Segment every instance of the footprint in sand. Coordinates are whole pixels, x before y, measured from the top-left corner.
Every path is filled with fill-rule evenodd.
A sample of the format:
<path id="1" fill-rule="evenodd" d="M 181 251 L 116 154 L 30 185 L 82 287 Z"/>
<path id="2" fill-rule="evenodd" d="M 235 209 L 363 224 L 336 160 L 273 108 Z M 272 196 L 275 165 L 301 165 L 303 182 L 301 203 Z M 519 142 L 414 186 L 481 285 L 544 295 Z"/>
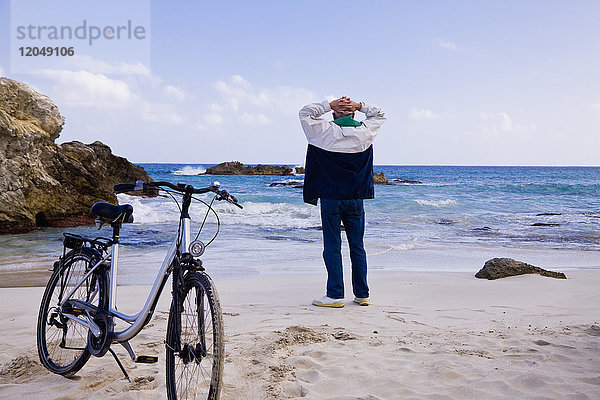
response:
<path id="1" fill-rule="evenodd" d="M 583 331 L 586 333 L 592 336 L 600 336 L 600 326 L 596 325 L 591 325 L 591 326 Z"/>
<path id="2" fill-rule="evenodd" d="M 535 344 L 539 346 L 547 346 L 551 345 L 551 343 L 543 340 L 537 340 L 533 342 Z"/>
<path id="3" fill-rule="evenodd" d="M 319 350 L 312 351 L 314 350 L 308 350 L 303 353 L 304 356 L 308 356 L 315 359 L 320 360 L 322 360 L 326 358 L 327 357 L 327 353 L 323 351 L 317 351 Z"/>
<path id="4" fill-rule="evenodd" d="M 155 381 L 155 376 L 147 376 L 143 377 L 135 377 L 129 389 L 132 390 L 151 390 L 156 388 L 157 387 L 157 383 Z"/>
<path id="5" fill-rule="evenodd" d="M 498 305 L 500 306 L 493 305 L 489 307 L 494 308 L 506 309 L 515 310 L 523 310 L 523 308 L 512 307 L 510 306 L 506 306 Z"/>
<path id="6" fill-rule="evenodd" d="M 405 319 L 401 317 L 396 315 L 391 315 L 389 314 L 385 317 L 404 323 L 406 323 L 406 321 Z"/>
<path id="7" fill-rule="evenodd" d="M 346 332 L 342 331 L 338 331 L 334 333 L 332 333 L 332 336 L 335 338 L 333 339 L 344 341 L 351 340 L 355 340 L 358 338 Z"/>
<path id="8" fill-rule="evenodd" d="M 286 360 L 287 364 L 288 364 L 294 368 L 294 373 L 295 377 L 300 380 L 307 383 L 316 383 L 320 378 L 320 374 L 318 371 L 320 365 L 314 361 L 309 357 L 303 356 L 299 356 L 295 357 L 291 357 Z"/>

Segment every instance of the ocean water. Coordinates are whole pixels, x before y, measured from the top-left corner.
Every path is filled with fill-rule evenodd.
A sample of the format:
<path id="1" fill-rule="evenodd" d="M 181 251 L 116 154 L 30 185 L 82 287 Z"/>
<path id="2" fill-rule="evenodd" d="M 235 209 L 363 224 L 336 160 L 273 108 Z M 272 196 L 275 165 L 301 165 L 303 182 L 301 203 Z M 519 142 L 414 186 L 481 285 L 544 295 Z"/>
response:
<path id="1" fill-rule="evenodd" d="M 388 179 L 419 180 L 421 184 L 376 185 L 376 199 L 365 201 L 367 224 L 365 238 L 370 268 L 388 270 L 477 270 L 488 258 L 510 256 L 548 268 L 600 268 L 600 167 L 463 167 L 441 166 L 375 166 L 375 172 L 384 172 Z M 210 274 L 225 278 L 275 272 L 322 271 L 319 208 L 302 203 L 302 190 L 288 186 L 268 186 L 274 182 L 302 180 L 304 176 L 211 176 L 202 174 L 210 164 L 141 164 L 153 179 L 188 183 L 200 188 L 218 180 L 222 188 L 237 196 L 244 209 L 239 209 L 225 202 L 218 202 L 214 205 L 221 222 L 219 235 L 202 258 Z M 119 194 L 119 202 L 133 204 L 135 223 L 123 228 L 120 278 L 123 283 L 151 283 L 177 227 L 178 207 L 168 196 L 150 199 Z M 60 253 L 62 229 L 47 228 L 30 234 L 0 236 L 1 269 L 32 267 L 51 260 Z M 199 238 L 207 243 L 217 231 L 215 216 L 210 213 Z M 192 206 L 193 229 L 198 227 L 204 218 L 207 208 L 199 202 Z M 110 236 L 110 227 L 98 232 L 91 227 L 65 229 L 81 234 Z M 212 197 L 203 194 L 200 198 L 208 203 Z"/>

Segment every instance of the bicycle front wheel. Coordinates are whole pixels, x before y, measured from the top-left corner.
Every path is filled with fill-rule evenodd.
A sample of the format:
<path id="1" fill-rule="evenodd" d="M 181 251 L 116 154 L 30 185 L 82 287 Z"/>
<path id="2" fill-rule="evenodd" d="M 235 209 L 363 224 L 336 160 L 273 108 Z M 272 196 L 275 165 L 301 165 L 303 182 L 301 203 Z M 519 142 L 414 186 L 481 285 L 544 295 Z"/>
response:
<path id="1" fill-rule="evenodd" d="M 40 361 L 46 368 L 55 373 L 68 377 L 72 376 L 83 367 L 90 357 L 90 353 L 87 348 L 88 334 L 88 329 L 62 314 L 61 302 L 76 286 L 100 258 L 95 250 L 85 248 L 67 253 L 51 276 L 42 299 L 38 317 L 37 332 L 37 345 Z M 85 279 L 72 295 L 70 299 L 78 299 L 100 307 L 106 306 L 107 298 L 105 275 L 101 273 L 93 273 Z"/>
<path id="2" fill-rule="evenodd" d="M 185 276 L 177 308 L 172 303 L 167 330 L 167 342 L 166 375 L 168 399 L 174 400 L 187 399 L 206 399 L 215 400 L 219 398 L 222 382 L 222 377 L 224 361 L 224 346 L 222 313 L 217 293 L 214 284 L 207 274 L 192 272 Z"/>

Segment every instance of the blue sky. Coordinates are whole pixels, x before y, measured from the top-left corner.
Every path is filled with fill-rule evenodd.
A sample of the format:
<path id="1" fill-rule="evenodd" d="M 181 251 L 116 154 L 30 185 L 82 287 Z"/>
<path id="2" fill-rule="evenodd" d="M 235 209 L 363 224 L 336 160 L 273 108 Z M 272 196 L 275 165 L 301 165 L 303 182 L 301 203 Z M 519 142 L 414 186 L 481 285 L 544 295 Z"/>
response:
<path id="1" fill-rule="evenodd" d="M 213 163 L 234 160 L 246 163 L 303 163 L 306 142 L 296 115 L 301 105 L 343 95 L 382 106 L 389 117 L 374 145 L 376 164 L 531 165 L 600 165 L 600 1 L 296 1 L 152 1 L 150 9 L 150 60 L 107 61 L 101 51 L 89 58 L 68 59 L 68 68 L 45 69 L 35 74 L 11 71 L 11 57 L 18 57 L 10 48 L 10 0 L 0 0 L 0 74 L 28 83 L 55 101 L 67 121 L 58 142 L 76 140 L 88 143 L 98 139 L 112 147 L 113 152 L 137 162 Z M 97 6 L 90 1 L 90 16 Z"/>

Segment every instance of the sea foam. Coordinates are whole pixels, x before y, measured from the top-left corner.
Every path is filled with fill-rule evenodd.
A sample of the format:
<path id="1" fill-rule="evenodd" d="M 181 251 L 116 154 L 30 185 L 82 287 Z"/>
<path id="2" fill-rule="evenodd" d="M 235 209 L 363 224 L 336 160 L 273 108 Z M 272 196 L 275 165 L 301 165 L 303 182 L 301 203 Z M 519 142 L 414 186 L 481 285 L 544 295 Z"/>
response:
<path id="1" fill-rule="evenodd" d="M 457 205 L 457 201 L 453 199 L 437 200 L 433 200 L 417 199 L 413 201 L 422 206 L 440 207 L 444 207 Z"/>
<path id="2" fill-rule="evenodd" d="M 184 176 L 192 176 L 204 174 L 206 171 L 206 169 L 202 167 L 196 166 L 185 166 L 181 168 L 172 172 L 173 175 Z"/>
<path id="3" fill-rule="evenodd" d="M 259 228 L 278 228 L 305 229 L 320 225 L 320 216 L 318 208 L 299 204 L 256 202 L 242 202 L 243 209 L 236 208 L 227 202 L 214 203 L 213 207 L 220 217 L 221 224 L 228 225 L 247 225 Z M 118 195 L 119 204 L 131 204 L 134 209 L 134 223 L 143 224 L 153 224 L 177 222 L 179 218 L 179 210 L 174 202 L 170 199 L 161 197 L 155 198 L 145 198 L 123 194 Z M 193 221 L 202 221 L 208 208 L 204 205 L 194 202 L 189 210 Z M 209 198 L 203 201 L 210 202 Z M 209 218 L 214 218 L 209 213 Z"/>

